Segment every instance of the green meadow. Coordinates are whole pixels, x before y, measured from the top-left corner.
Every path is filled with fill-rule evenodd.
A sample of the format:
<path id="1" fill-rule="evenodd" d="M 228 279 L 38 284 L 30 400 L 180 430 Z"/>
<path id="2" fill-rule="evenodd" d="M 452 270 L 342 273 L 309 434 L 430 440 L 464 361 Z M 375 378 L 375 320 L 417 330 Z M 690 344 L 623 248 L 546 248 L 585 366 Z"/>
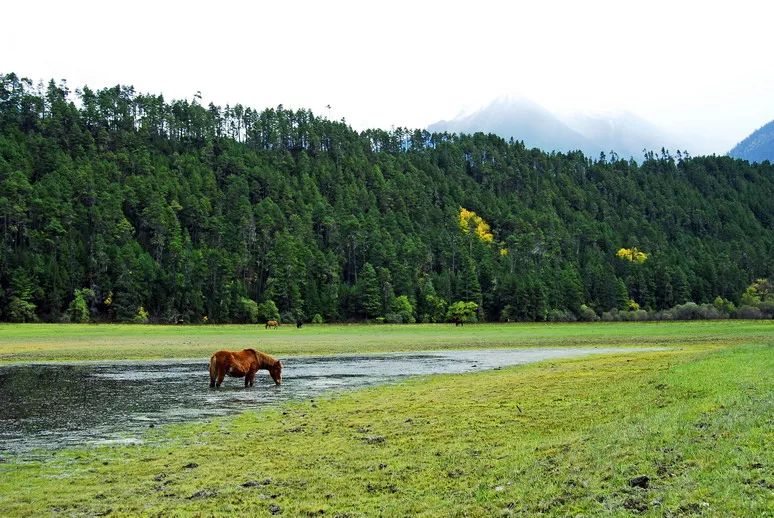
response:
<path id="1" fill-rule="evenodd" d="M 4 458 L 0 465 L 0 516 L 58 515 L 163 516 L 537 516 L 770 516 L 774 507 L 774 321 L 724 321 L 710 322 L 466 325 L 463 329 L 450 326 L 333 326 L 283 327 L 276 331 L 247 326 L 197 327 L 34 325 L 0 326 L 0 356 L 3 362 L 205 357 L 215 348 L 251 346 L 279 355 L 468 348 L 560 346 L 621 346 L 620 353 L 540 363 L 469 374 L 418 377 L 399 384 L 375 387 L 228 418 L 150 429 L 143 444 L 70 449 Z M 666 348 L 648 352 L 632 352 L 627 346 Z"/>
<path id="2" fill-rule="evenodd" d="M 736 344 L 771 335 L 774 329 L 771 321 L 725 320 L 721 321 L 657 322 L 470 324 L 460 327 L 448 324 L 384 325 L 306 325 L 299 330 L 293 325 L 284 325 L 276 329 L 265 329 L 263 325 L 172 326 L 119 324 L 0 324 L 0 363 L 56 361 L 188 358 L 207 358 L 216 350 L 224 348 L 237 349 L 251 347 L 277 355 L 357 353 L 473 348 L 589 346 L 678 346 L 704 344 Z"/>

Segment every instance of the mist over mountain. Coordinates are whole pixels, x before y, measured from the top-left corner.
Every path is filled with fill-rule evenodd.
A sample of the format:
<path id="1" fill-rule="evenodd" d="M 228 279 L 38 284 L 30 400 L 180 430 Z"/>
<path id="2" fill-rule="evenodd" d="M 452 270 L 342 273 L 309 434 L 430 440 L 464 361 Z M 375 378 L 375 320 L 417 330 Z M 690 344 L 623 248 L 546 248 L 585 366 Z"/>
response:
<path id="1" fill-rule="evenodd" d="M 753 162 L 761 162 L 767 160 L 774 162 L 774 120 L 755 131 L 735 146 L 729 153 L 731 157 L 743 159 Z"/>
<path id="2" fill-rule="evenodd" d="M 674 136 L 636 115 L 625 111 L 594 113 L 555 114 L 531 100 L 515 97 L 505 96 L 496 99 L 488 105 L 470 114 L 464 114 L 450 120 L 439 121 L 428 126 L 428 131 L 437 132 L 473 133 L 478 132 L 493 133 L 506 139 L 522 140 L 529 147 L 534 147 L 547 151 L 561 151 L 582 150 L 587 156 L 596 157 L 602 152 L 615 151 L 620 157 L 642 159 L 644 149 L 658 151 L 663 147 L 675 150 L 683 147 Z"/>
<path id="3" fill-rule="evenodd" d="M 432 132 L 450 132 L 471 134 L 477 132 L 493 133 L 506 139 L 512 137 L 517 140 L 523 140 L 528 147 L 534 147 L 546 150 L 559 150 L 564 151 L 580 149 L 584 150 L 593 148 L 593 143 L 582 134 L 574 130 L 550 112 L 535 102 L 522 98 L 500 97 L 485 107 L 471 114 L 463 115 L 448 121 L 440 121 L 430 125 L 427 129 Z"/>

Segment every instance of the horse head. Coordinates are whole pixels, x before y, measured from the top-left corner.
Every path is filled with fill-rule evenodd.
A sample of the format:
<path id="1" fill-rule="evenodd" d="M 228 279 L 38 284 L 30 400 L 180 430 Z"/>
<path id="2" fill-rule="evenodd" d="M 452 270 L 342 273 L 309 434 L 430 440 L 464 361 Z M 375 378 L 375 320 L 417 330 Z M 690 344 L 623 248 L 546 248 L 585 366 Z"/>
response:
<path id="1" fill-rule="evenodd" d="M 269 372 L 276 385 L 281 385 L 282 381 L 281 373 L 282 369 L 282 364 L 279 360 L 272 366 L 268 367 Z"/>

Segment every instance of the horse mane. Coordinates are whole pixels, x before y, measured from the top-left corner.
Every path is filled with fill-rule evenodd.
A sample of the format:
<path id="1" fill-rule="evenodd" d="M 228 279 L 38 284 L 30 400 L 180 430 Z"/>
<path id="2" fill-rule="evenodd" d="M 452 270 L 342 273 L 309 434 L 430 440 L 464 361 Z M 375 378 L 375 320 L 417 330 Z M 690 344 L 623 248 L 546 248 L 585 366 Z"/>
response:
<path id="1" fill-rule="evenodd" d="M 244 350 L 255 355 L 258 360 L 263 362 L 273 367 L 279 365 L 281 369 L 282 367 L 281 361 L 266 353 L 257 351 L 251 348 Z"/>

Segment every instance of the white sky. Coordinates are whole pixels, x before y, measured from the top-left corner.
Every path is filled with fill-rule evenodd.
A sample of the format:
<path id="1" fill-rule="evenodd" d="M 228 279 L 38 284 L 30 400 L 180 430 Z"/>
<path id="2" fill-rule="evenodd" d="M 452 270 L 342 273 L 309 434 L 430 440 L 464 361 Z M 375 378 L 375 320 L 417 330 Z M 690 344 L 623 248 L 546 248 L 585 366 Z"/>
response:
<path id="1" fill-rule="evenodd" d="M 163 93 L 166 99 L 189 97 L 201 90 L 205 102 L 241 104 L 258 108 L 279 105 L 310 108 L 319 114 L 343 118 L 356 128 L 397 126 L 422 127 L 507 93 L 517 93 L 557 111 L 627 109 L 672 132 L 691 135 L 691 153 L 723 153 L 755 129 L 774 118 L 774 69 L 772 33 L 774 2 L 742 0 L 732 2 L 644 1 L 434 1 L 345 2 L 333 0 L 271 2 L 222 0 L 215 2 L 86 1 L 46 2 L 27 0 L 7 2 L 1 12 L 0 73 L 14 72 L 34 80 L 65 77 L 72 89 L 86 84 L 94 88 L 130 83 L 142 92 Z"/>

